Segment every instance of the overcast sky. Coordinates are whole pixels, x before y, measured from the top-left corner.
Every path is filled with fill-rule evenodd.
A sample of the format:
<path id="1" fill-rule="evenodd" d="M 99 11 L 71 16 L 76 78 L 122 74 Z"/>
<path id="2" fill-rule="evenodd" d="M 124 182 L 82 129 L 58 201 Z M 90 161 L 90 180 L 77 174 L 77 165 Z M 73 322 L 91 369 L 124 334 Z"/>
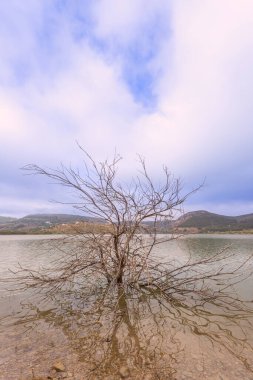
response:
<path id="1" fill-rule="evenodd" d="M 112 156 L 115 149 L 124 157 L 123 168 L 126 178 L 134 174 L 137 153 L 145 157 L 151 172 L 156 179 L 162 164 L 166 164 L 176 177 L 182 178 L 185 189 L 191 189 L 206 180 L 203 189 L 192 197 L 185 206 L 186 210 L 204 209 L 222 214 L 233 215 L 253 213 L 253 0 L 247 0 L 68 0 L 7 0 L 0 3 L 0 215 L 21 216 L 30 213 L 67 211 L 62 206 L 47 202 L 52 198 L 61 200 L 62 190 L 51 185 L 45 180 L 24 175 L 20 168 L 26 164 L 33 163 L 43 166 L 55 167 L 61 162 L 78 166 L 82 165 L 82 157 L 76 145 L 76 139 L 97 161 Z"/>

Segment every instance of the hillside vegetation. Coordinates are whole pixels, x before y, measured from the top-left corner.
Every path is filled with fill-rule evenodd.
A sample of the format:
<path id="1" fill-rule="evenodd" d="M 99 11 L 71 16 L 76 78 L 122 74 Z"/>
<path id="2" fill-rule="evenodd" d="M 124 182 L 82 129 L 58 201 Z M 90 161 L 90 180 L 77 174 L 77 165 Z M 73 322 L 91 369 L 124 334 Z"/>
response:
<path id="1" fill-rule="evenodd" d="M 67 226 L 73 226 L 79 223 L 84 223 L 93 225 L 98 223 L 98 225 L 103 224 L 103 220 L 96 218 L 89 217 L 85 216 L 66 214 L 36 214 L 32 215 L 28 215 L 24 217 L 17 219 L 7 220 L 3 221 L 0 225 L 0 234 L 17 234 L 40 233 L 60 233 L 60 229 L 65 230 Z"/>
<path id="2" fill-rule="evenodd" d="M 16 218 L 1 216 L 0 217 L 0 225 L 2 224 L 11 223 L 9 222 L 13 222 L 17 219 Z"/>
<path id="3" fill-rule="evenodd" d="M 187 213 L 174 222 L 174 227 L 187 230 L 187 229 L 194 228 L 198 230 L 198 232 L 219 232 L 236 231 L 253 230 L 253 214 L 250 214 L 238 216 L 226 216 L 212 213 L 205 211 L 196 211 L 194 212 Z"/>
<path id="4" fill-rule="evenodd" d="M 100 232 L 104 233 L 108 232 L 108 228 L 102 219 L 78 215 L 64 214 L 37 214 L 26 216 L 18 219 L 0 216 L 0 234 L 19 234 L 42 233 L 75 233 Z M 249 214 L 237 216 L 228 216 L 216 214 L 201 210 L 187 213 L 183 215 L 176 220 L 163 223 L 158 227 L 158 232 L 163 233 L 177 232 L 190 233 L 233 232 L 246 233 L 252 233 L 253 229 L 253 214 Z M 147 232 L 149 227 L 149 222 L 146 222 Z"/>

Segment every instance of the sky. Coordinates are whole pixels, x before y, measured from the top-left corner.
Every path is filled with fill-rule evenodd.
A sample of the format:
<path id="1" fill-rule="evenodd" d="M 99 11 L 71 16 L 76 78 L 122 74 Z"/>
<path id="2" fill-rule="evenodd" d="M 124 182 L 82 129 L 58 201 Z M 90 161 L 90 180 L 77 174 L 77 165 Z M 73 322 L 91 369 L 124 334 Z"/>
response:
<path id="1" fill-rule="evenodd" d="M 115 150 L 122 155 L 122 171 L 126 180 L 136 174 L 138 153 L 145 158 L 151 175 L 158 181 L 164 163 L 176 177 L 180 178 L 186 192 L 204 182 L 204 186 L 186 202 L 185 211 L 202 209 L 226 215 L 239 215 L 253 212 L 253 24 L 253 0 L 127 0 L 7 0 L 0 3 L 0 215 L 19 216 L 33 213 L 66 212 L 67 208 L 50 200 L 64 200 L 64 189 L 54 186 L 47 179 L 24 175 L 20 168 L 30 163 L 54 168 L 61 163 L 78 167 L 83 166 L 83 158 L 76 141 L 98 161 L 112 157 Z"/>

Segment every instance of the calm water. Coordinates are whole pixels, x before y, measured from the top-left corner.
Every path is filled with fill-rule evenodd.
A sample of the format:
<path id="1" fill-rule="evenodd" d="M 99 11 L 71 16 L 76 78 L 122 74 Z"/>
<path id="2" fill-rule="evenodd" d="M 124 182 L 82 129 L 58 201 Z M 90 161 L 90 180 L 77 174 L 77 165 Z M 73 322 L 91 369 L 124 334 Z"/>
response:
<path id="1" fill-rule="evenodd" d="M 30 236 L 0 236 L 0 316 L 1 320 L 0 339 L 0 380 L 32 379 L 32 375 L 45 377 L 50 374 L 50 368 L 55 361 L 62 361 L 66 368 L 65 378 L 74 380 L 95 379 L 122 379 L 124 374 L 119 372 L 119 368 L 124 368 L 128 379 L 253 379 L 253 353 L 251 346 L 253 339 L 252 319 L 250 315 L 240 315 L 240 310 L 233 314 L 225 310 L 207 310 L 204 314 L 196 309 L 187 308 L 180 304 L 171 306 L 165 305 L 159 300 L 142 297 L 127 303 L 124 298 L 114 311 L 108 306 L 107 310 L 100 310 L 96 320 L 86 313 L 79 302 L 72 303 L 66 296 L 43 303 L 36 295 L 15 288 L 4 280 L 11 275 L 8 269 L 13 269 L 20 263 L 24 266 L 36 268 L 46 265 L 54 254 L 52 250 L 46 250 L 44 242 L 53 237 Z M 216 253 L 227 247 L 230 252 L 235 254 L 227 264 L 232 267 L 240 262 L 253 252 L 253 236 L 241 235 L 195 235 L 161 245 L 156 253 L 163 260 L 184 262 L 190 254 L 196 259 Z M 253 301 L 253 281 L 251 277 L 231 290 L 247 301 Z M 250 260 L 247 267 L 253 269 L 253 265 Z"/>

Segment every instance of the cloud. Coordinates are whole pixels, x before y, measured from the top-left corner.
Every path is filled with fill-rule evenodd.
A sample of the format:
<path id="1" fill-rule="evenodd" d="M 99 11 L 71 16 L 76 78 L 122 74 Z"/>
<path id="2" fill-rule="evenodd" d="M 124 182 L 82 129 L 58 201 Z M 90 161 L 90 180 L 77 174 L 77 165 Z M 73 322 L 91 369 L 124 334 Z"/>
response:
<path id="1" fill-rule="evenodd" d="M 152 21 L 155 19 L 161 18 L 162 14 L 168 10 L 168 2 L 163 0 L 158 1 L 152 0 L 147 3 L 145 0 L 140 0 L 125 2 L 117 2 L 113 0 L 102 0 L 97 2 L 93 8 L 93 15 L 95 22 L 95 35 L 104 40 L 111 40 L 114 44 L 126 47 L 138 38 L 145 40 L 145 36 L 140 36 L 140 31 L 147 30 L 152 26 Z M 153 30 L 154 35 L 161 25 L 156 25 L 156 30 Z"/>
<path id="2" fill-rule="evenodd" d="M 253 135 L 250 106 L 252 95 L 253 76 L 251 71 L 253 54 L 252 24 L 250 18 L 253 8 L 252 2 L 243 1 L 243 6 L 237 2 L 197 1 L 186 2 L 185 1 L 172 2 L 171 13 L 171 22 L 172 36 L 169 43 L 165 41 L 157 59 L 159 65 L 163 61 L 163 66 L 170 68 L 156 81 L 156 91 L 158 95 L 157 111 L 150 117 L 144 117 L 143 122 L 138 124 L 139 136 L 144 135 L 142 150 L 146 156 L 152 151 L 160 153 L 155 157 L 167 159 L 175 170 L 188 180 L 201 181 L 205 176 L 207 184 L 206 196 L 213 200 L 213 205 L 221 198 L 227 197 L 227 202 L 248 196 L 252 189 L 252 166 L 251 143 Z"/>
<path id="3" fill-rule="evenodd" d="M 159 65 L 155 67 L 153 64 L 154 59 L 159 51 L 163 41 L 167 42 L 170 35 L 170 7 L 169 2 L 163 0 L 157 1 L 152 0 L 148 2 L 141 0 L 126 2 L 116 2 L 113 0 L 103 0 L 96 3 L 92 10 L 94 22 L 93 36 L 93 42 L 96 41 L 100 49 L 109 61 L 117 61 L 121 66 L 121 70 L 122 78 L 128 86 L 136 101 L 151 109 L 155 107 L 156 101 L 156 95 L 153 90 L 153 86 L 162 67 Z"/>
<path id="4" fill-rule="evenodd" d="M 0 138 L 1 144 L 0 161 L 2 200 L 14 186 L 17 191 L 16 195 L 12 193 L 14 204 L 27 198 L 27 186 L 31 186 L 35 193 L 32 197 L 38 202 L 46 197 L 52 191 L 30 178 L 26 187 L 24 178 L 17 174 L 19 167 L 31 162 L 54 167 L 61 161 L 78 165 L 80 156 L 75 146 L 76 139 L 99 160 L 111 155 L 115 148 L 127 159 L 123 169 L 127 176 L 136 165 L 136 152 L 144 155 L 155 177 L 162 163 L 166 163 L 175 174 L 184 178 L 186 189 L 191 189 L 207 178 L 204 190 L 193 198 L 191 207 L 205 205 L 215 211 L 234 209 L 234 213 L 239 213 L 252 205 L 252 150 L 251 143 L 253 138 L 251 101 L 253 93 L 253 26 L 251 20 L 253 5 L 251 1 L 243 0 L 240 4 L 236 1 L 198 0 L 147 1 L 141 0 L 120 3 L 115 0 L 102 0 L 95 2 L 34 1 L 22 2 L 12 0 L 0 5 L 0 55 Z"/>

